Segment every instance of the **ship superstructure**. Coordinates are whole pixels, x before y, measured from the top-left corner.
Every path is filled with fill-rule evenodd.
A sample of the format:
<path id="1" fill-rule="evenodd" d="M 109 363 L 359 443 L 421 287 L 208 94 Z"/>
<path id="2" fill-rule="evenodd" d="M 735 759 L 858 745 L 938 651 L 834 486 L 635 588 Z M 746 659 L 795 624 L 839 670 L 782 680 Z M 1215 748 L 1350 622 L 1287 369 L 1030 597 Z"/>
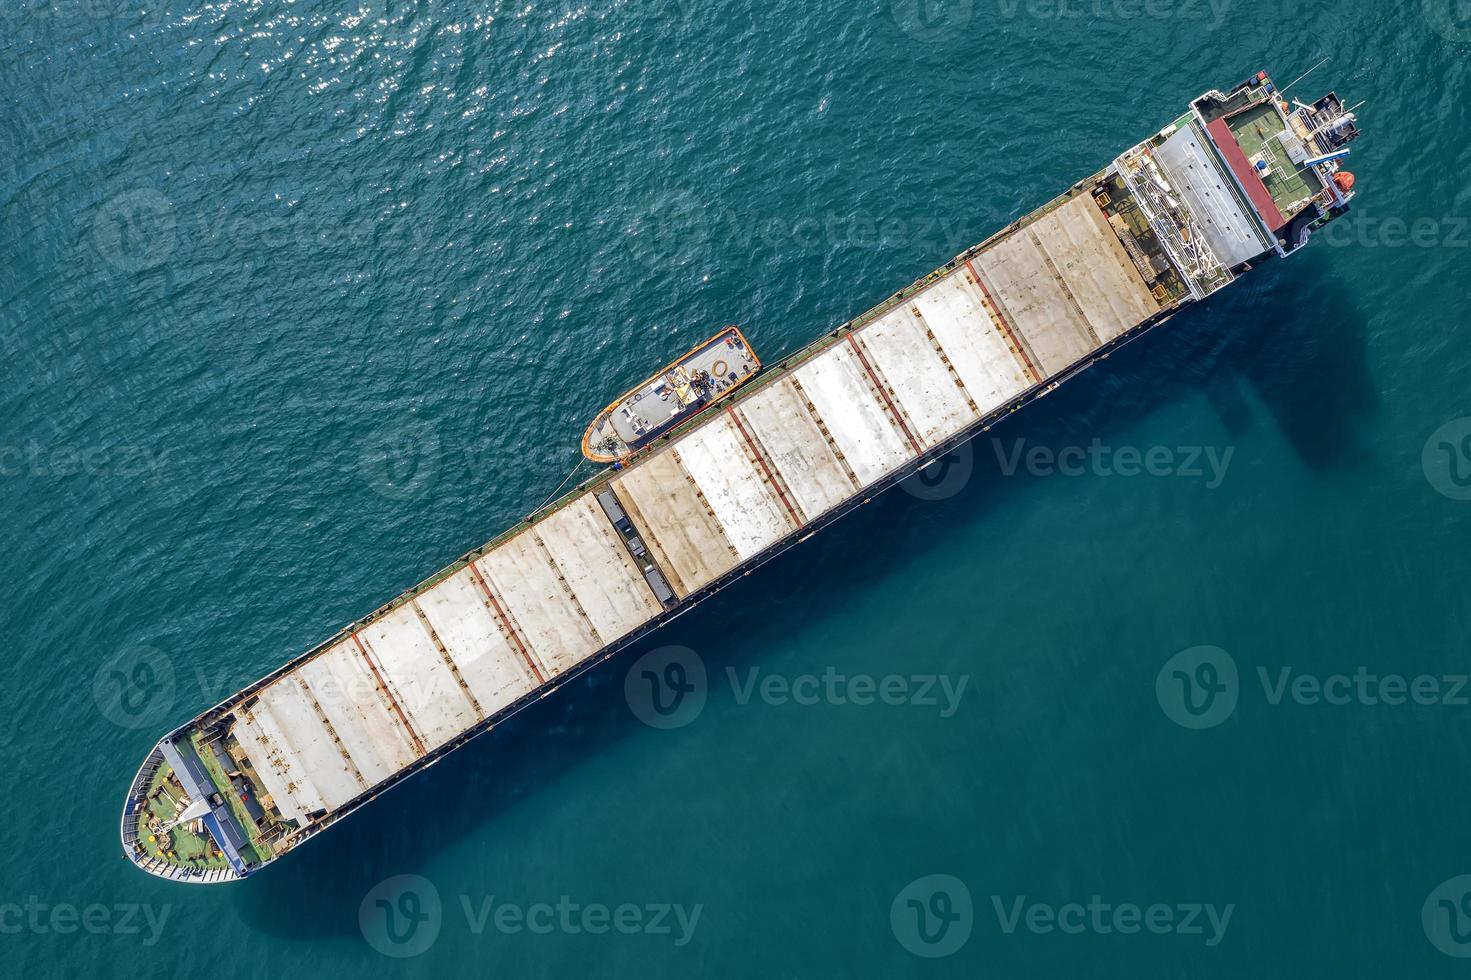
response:
<path id="1" fill-rule="evenodd" d="M 1338 168 L 1358 127 L 1335 95 L 1308 105 L 1287 101 L 1264 72 L 1227 93 L 1209 92 L 1167 127 L 1057 198 L 707 407 L 623 454 L 627 458 L 419 585 L 164 737 L 150 753 L 128 789 L 122 820 L 123 851 L 139 868 L 188 883 L 238 880 L 310 839 L 392 787 L 812 534 L 1146 332 L 1270 258 L 1295 253 L 1315 229 L 1346 212 L 1353 178 Z"/>

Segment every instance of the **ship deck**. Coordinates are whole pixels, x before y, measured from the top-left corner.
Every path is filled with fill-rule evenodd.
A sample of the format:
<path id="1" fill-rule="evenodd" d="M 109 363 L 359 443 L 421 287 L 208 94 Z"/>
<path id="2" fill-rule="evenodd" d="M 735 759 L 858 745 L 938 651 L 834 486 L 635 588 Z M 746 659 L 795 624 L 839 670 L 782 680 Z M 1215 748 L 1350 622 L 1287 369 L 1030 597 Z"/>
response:
<path id="1" fill-rule="evenodd" d="M 1291 216 L 1303 202 L 1316 196 L 1324 190 L 1322 182 L 1311 168 L 1297 166 L 1288 157 L 1277 138 L 1289 126 L 1276 107 L 1269 100 L 1227 118 L 1227 124 L 1243 153 L 1249 160 L 1262 154 L 1272 166 L 1263 177 L 1263 183 L 1281 213 Z"/>
<path id="2" fill-rule="evenodd" d="M 635 459 L 606 482 L 676 599 L 688 600 L 1011 402 L 1162 311 L 1160 304 L 1090 194 L 1080 193 L 938 274 L 861 325 L 849 326 Z M 254 693 L 237 708 L 234 735 L 282 818 L 299 821 L 338 811 L 666 613 L 638 560 L 588 488 L 348 632 Z"/>
<path id="3" fill-rule="evenodd" d="M 139 842 L 137 797 L 161 751 L 214 800 L 212 830 L 232 868 L 203 871 L 207 881 L 237 876 L 295 846 L 387 789 L 771 558 L 1159 323 L 1197 295 L 1171 245 L 1180 232 L 1138 198 L 1116 163 L 758 377 L 567 495 L 210 711 L 161 742 L 135 781 L 123 825 L 124 845 L 139 866 L 164 874 Z"/>

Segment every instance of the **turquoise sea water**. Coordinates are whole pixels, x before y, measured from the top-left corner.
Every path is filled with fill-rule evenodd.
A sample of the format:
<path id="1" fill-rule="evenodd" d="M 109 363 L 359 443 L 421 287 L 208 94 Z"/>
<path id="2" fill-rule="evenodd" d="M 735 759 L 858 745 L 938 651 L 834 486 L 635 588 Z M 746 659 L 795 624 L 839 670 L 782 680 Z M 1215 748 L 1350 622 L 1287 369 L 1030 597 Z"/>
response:
<path id="1" fill-rule="evenodd" d="M 478 976 L 1451 977 L 1463 972 L 1471 722 L 1456 676 L 1471 672 L 1468 259 L 1471 12 L 1460 2 L 869 2 L 486 4 L 394 0 L 180 3 L 13 0 L 0 27 L 0 466 L 0 639 L 0 962 L 24 976 Z M 1182 111 L 1189 98 L 1265 67 L 1284 81 L 1329 57 L 1295 96 L 1335 88 L 1361 108 L 1357 211 L 1302 255 L 1259 272 L 1006 423 L 927 483 L 890 493 L 246 883 L 193 889 L 146 877 L 120 856 L 116 820 L 129 779 L 157 737 L 493 535 L 538 504 L 574 464 L 582 423 L 611 394 L 722 324 L 739 321 L 766 358 L 794 350 L 1084 177 Z M 703 709 L 670 731 L 642 724 L 624 693 L 630 663 L 665 646 L 704 669 Z M 147 695 L 118 701 L 113 670 L 155 667 Z M 1216 686 L 1217 701 L 1180 701 L 1177 672 Z M 1065 475 L 1045 464 L 1071 446 L 1090 461 Z M 1156 475 L 1124 475 L 1153 450 Z"/>

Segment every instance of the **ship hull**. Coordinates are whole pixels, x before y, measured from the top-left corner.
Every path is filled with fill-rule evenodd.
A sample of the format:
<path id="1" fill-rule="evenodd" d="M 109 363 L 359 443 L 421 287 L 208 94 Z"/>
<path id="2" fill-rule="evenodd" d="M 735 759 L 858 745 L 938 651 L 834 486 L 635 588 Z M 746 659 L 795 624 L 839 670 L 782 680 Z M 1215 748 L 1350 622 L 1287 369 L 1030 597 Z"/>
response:
<path id="1" fill-rule="evenodd" d="M 765 373 L 754 383 L 660 432 L 608 470 L 424 582 L 174 732 L 151 755 L 182 766 L 179 781 L 186 793 L 220 791 L 214 828 L 230 868 L 195 877 L 143 852 L 136 778 L 123 819 L 124 849 L 141 868 L 168 877 L 236 880 L 275 860 L 521 710 L 620 653 L 677 617 L 1139 338 L 1265 260 L 1290 251 L 1263 231 L 1260 250 L 1240 250 L 1228 264 L 1203 244 L 1187 199 L 1193 190 L 1170 170 L 1172 156 L 1211 152 L 1202 98 L 1178 121 L 1068 191 Z M 1222 176 L 1211 209 L 1236 208 L 1243 239 L 1257 233 L 1249 196 L 1221 192 Z M 1274 94 L 1263 76 L 1228 95 L 1208 95 L 1227 109 Z M 1339 194 L 1320 203 L 1319 224 L 1347 210 Z M 266 810 L 251 826 L 234 792 Z"/>

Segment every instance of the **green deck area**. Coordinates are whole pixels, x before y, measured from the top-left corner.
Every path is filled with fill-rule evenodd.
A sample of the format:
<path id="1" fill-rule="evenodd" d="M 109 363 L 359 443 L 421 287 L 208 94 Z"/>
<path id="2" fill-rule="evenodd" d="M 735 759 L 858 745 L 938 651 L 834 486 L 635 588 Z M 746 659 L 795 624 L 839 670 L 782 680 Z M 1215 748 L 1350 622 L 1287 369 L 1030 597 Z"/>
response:
<path id="1" fill-rule="evenodd" d="M 269 860 L 272 855 L 270 848 L 261 842 L 259 831 L 225 771 L 221 767 L 215 754 L 200 742 L 198 731 L 190 733 L 190 745 L 208 772 L 216 788 L 227 802 L 238 823 L 249 838 L 256 857 L 263 863 Z M 248 859 L 250 855 L 244 854 L 240 856 Z"/>
<path id="2" fill-rule="evenodd" d="M 1265 102 L 1230 119 L 1228 124 L 1246 157 L 1253 160 L 1259 154 L 1264 154 L 1272 169 L 1264 175 L 1264 182 L 1274 201 L 1287 217 L 1296 210 L 1295 206 L 1321 193 L 1323 186 L 1315 173 L 1309 169 L 1300 169 L 1290 160 L 1277 138 L 1286 126 L 1273 104 Z"/>
<path id="3" fill-rule="evenodd" d="M 229 869 L 229 863 L 207 835 L 194 835 L 187 825 L 180 825 L 162 835 L 154 827 L 164 827 L 176 817 L 176 802 L 183 794 L 182 788 L 174 778 L 172 768 L 162 764 L 149 784 L 145 796 L 144 812 L 139 819 L 139 841 L 150 855 L 177 866 L 207 869 Z M 159 822 L 153 827 L 149 825 L 154 817 Z"/>

